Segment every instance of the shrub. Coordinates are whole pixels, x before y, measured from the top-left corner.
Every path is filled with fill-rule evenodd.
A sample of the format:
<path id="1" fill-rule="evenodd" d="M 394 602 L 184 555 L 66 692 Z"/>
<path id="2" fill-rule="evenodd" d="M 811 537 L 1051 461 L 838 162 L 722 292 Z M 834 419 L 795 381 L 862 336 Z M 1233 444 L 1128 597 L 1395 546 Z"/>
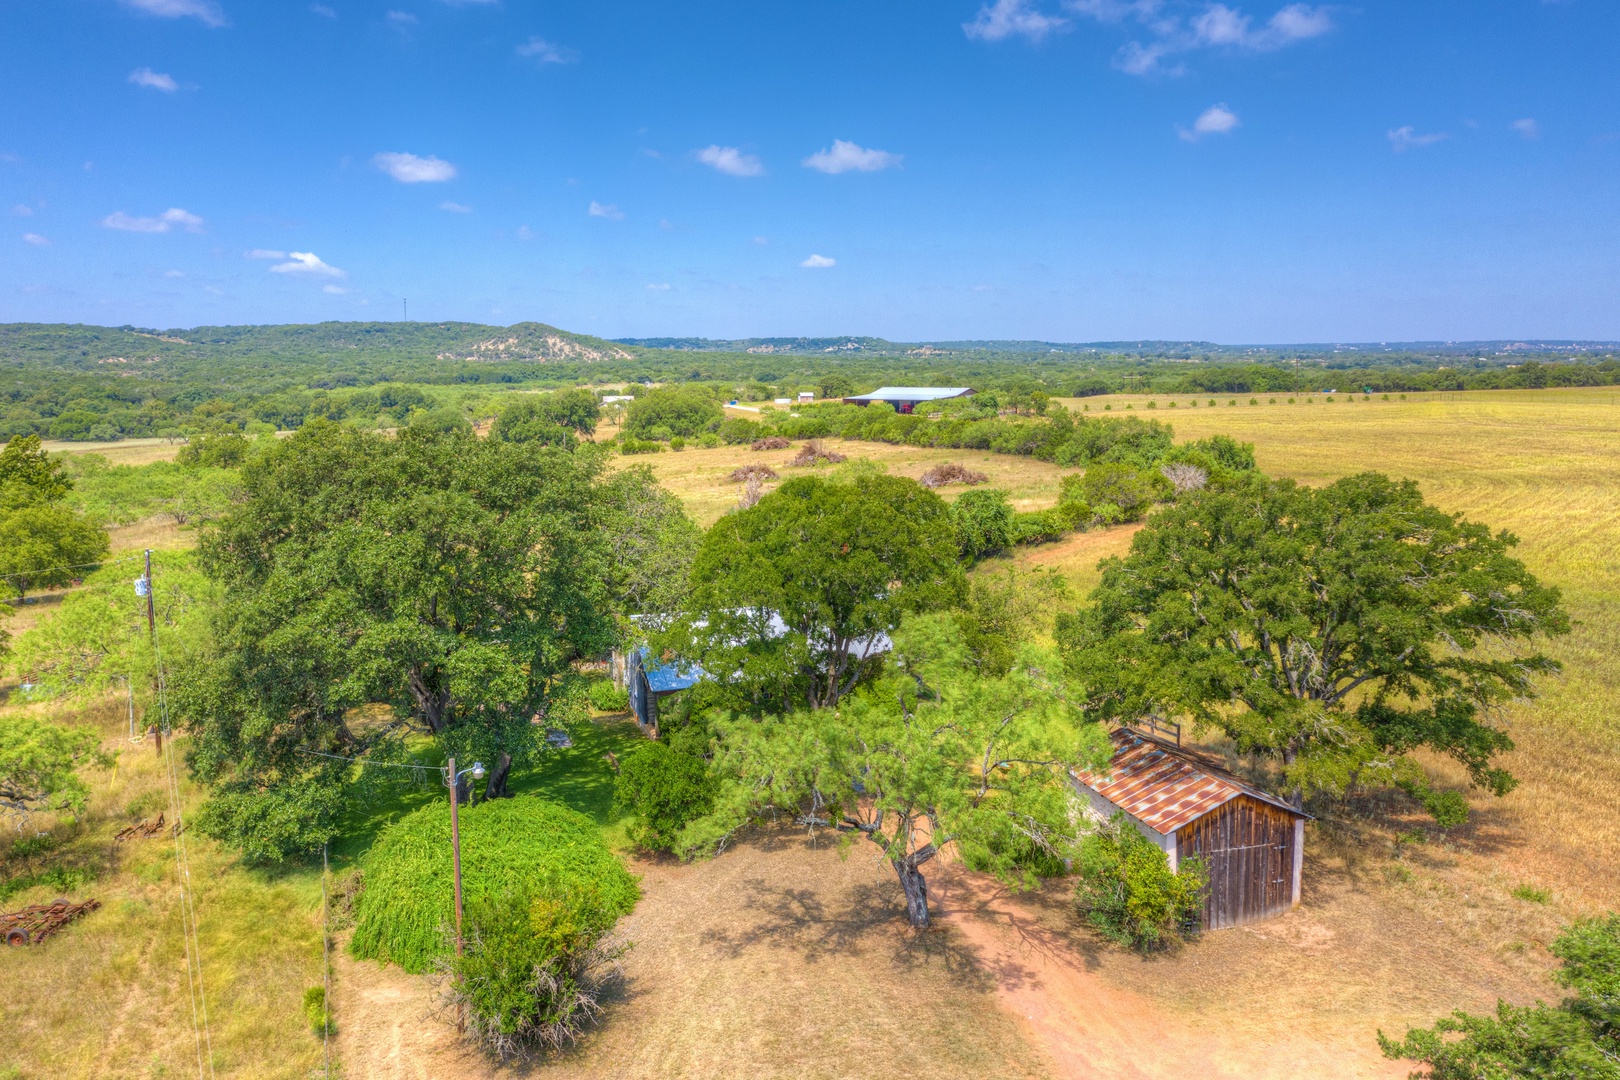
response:
<path id="1" fill-rule="evenodd" d="M 606 984 L 618 974 L 617 961 L 630 946 L 610 939 L 619 914 L 592 884 L 573 883 L 546 883 L 533 892 L 513 890 L 496 897 L 481 897 L 468 906 L 466 943 L 463 956 L 446 959 L 440 967 L 451 975 L 444 1003 L 465 1007 L 471 1038 L 502 1060 L 536 1049 L 556 1049 L 575 1040 L 602 1011 L 599 998 Z"/>
<path id="2" fill-rule="evenodd" d="M 1551 900 L 1551 892 L 1527 883 L 1523 883 L 1511 890 L 1510 895 L 1516 899 L 1526 902 L 1542 905 L 1548 904 Z"/>
<path id="3" fill-rule="evenodd" d="M 1146 838 L 1119 812 L 1081 841 L 1075 865 L 1080 879 L 1076 894 L 1077 905 L 1088 923 L 1109 939 L 1143 953 L 1171 947 L 1195 930 L 1208 877 L 1200 860 L 1190 859 L 1182 863 L 1179 873 L 1170 870 L 1165 852 Z"/>
<path id="4" fill-rule="evenodd" d="M 327 1007 L 325 990 L 324 986 L 313 986 L 306 989 L 303 996 L 303 1011 L 312 1033 L 318 1037 L 334 1034 L 336 1030 Z"/>
<path id="5" fill-rule="evenodd" d="M 626 436 L 622 438 L 619 444 L 621 453 L 627 455 L 661 452 L 663 448 L 662 444 L 654 440 L 642 440 Z"/>
<path id="6" fill-rule="evenodd" d="M 602 842 L 600 830 L 590 818 L 548 800 L 529 796 L 489 801 L 460 810 L 464 897 L 470 902 L 492 901 L 508 894 L 529 895 L 538 887 L 589 892 L 614 917 L 630 912 L 639 896 L 637 883 Z M 395 963 L 413 974 L 427 971 L 448 951 L 444 931 L 454 920 L 449 810 L 444 800 L 437 800 L 388 826 L 362 862 L 366 886 L 357 905 L 357 925 L 349 948 L 357 957 Z"/>
<path id="7" fill-rule="evenodd" d="M 1013 513 L 1005 491 L 993 487 L 964 492 L 950 508 L 960 556 L 971 562 L 1011 546 Z"/>
<path id="8" fill-rule="evenodd" d="M 672 450 L 678 452 L 683 451 L 686 446 L 686 441 L 684 437 L 679 435 L 674 435 L 670 440 L 670 445 Z"/>
<path id="9" fill-rule="evenodd" d="M 183 466 L 197 466 L 231 468 L 240 466 L 245 458 L 250 444 L 244 436 L 234 431 L 197 436 L 182 447 L 176 457 L 177 463 Z"/>
<path id="10" fill-rule="evenodd" d="M 750 449 L 756 451 L 785 449 L 791 446 L 791 440 L 780 436 L 770 436 L 754 440 L 751 444 Z"/>
<path id="11" fill-rule="evenodd" d="M 677 752 L 661 742 L 649 742 L 628 752 L 623 758 L 615 784 L 614 803 L 636 817 L 627 832 L 631 840 L 644 848 L 656 851 L 674 851 L 679 832 L 689 822 L 711 811 L 717 786 L 703 758 Z"/>
<path id="12" fill-rule="evenodd" d="M 717 433 L 719 438 L 727 444 L 734 445 L 753 442 L 761 436 L 762 427 L 758 422 L 742 418 L 732 417 L 724 420 L 719 427 Z"/>
<path id="13" fill-rule="evenodd" d="M 608 679 L 602 679 L 591 682 L 587 689 L 587 695 L 591 705 L 598 712 L 616 713 L 625 711 L 629 708 L 628 693 L 625 688 Z"/>
<path id="14" fill-rule="evenodd" d="M 1067 514 L 1055 509 L 1046 511 L 1014 513 L 1009 532 L 1011 544 L 1015 546 L 1048 542 L 1060 538 L 1072 528 Z"/>
<path id="15" fill-rule="evenodd" d="M 932 467 L 921 476 L 919 481 L 924 487 L 935 488 L 949 484 L 977 485 L 987 482 L 988 478 L 984 473 L 969 469 L 959 463 L 942 463 Z"/>
<path id="16" fill-rule="evenodd" d="M 1565 929 L 1550 949 L 1564 964 L 1553 978 L 1573 993 L 1552 1008 L 1538 1001 L 1533 1007 L 1517 1007 L 1499 1000 L 1495 1015 L 1475 1016 L 1459 1010 L 1438 1021 L 1432 1029 L 1409 1029 L 1404 1040 L 1396 1042 L 1378 1031 L 1378 1041 L 1386 1058 L 1414 1060 L 1428 1066 L 1432 1080 L 1491 1080 L 1522 1077 L 1543 1080 L 1620 1080 L 1620 914 L 1582 920 Z"/>
<path id="17" fill-rule="evenodd" d="M 1087 502 L 1101 514 L 1105 505 L 1117 508 L 1116 520 L 1125 521 L 1137 520 L 1171 491 L 1171 482 L 1155 470 L 1137 468 L 1126 464 L 1106 463 L 1089 467 L 1081 482 L 1080 488 Z"/>

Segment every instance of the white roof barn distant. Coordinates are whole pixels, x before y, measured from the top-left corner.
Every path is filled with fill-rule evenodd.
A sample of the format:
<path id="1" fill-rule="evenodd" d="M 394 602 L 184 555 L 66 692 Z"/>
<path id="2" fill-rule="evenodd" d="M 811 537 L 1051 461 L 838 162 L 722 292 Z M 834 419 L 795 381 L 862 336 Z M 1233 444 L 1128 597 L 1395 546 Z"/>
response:
<path id="1" fill-rule="evenodd" d="M 882 402 L 892 404 L 897 412 L 910 413 L 917 404 L 964 397 L 974 394 L 976 390 L 966 387 L 883 387 L 870 393 L 844 397 L 843 402 L 865 406 L 874 402 Z"/>

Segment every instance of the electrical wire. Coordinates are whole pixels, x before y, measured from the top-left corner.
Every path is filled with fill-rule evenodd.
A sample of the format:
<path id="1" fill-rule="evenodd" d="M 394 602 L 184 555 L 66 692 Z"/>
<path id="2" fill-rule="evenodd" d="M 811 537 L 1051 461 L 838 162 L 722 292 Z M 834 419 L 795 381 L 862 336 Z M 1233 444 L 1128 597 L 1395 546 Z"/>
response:
<path id="1" fill-rule="evenodd" d="M 151 630 L 156 684 L 162 733 L 169 737 L 164 750 L 170 801 L 175 823 L 173 828 L 176 850 L 176 864 L 181 890 L 181 921 L 187 961 L 188 996 L 192 1006 L 198 1058 L 199 1078 L 204 1075 L 205 1059 L 207 1076 L 213 1077 L 215 1072 L 205 991 L 202 979 L 202 958 L 195 902 L 191 888 L 188 846 L 186 842 L 183 815 L 183 794 L 181 789 L 178 764 L 166 694 L 167 685 L 155 621 Z M 150 595 L 151 579 L 147 578 L 149 601 L 155 605 L 155 596 Z"/>

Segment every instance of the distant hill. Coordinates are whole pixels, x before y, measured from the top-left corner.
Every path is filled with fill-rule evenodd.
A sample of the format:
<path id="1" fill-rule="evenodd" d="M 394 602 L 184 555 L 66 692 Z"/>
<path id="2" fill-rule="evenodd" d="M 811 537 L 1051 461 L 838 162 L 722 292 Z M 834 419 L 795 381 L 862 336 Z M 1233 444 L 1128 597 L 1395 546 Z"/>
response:
<path id="1" fill-rule="evenodd" d="M 634 359 L 634 354 L 619 344 L 529 321 L 502 328 L 472 323 L 330 322 L 314 324 L 209 327 L 159 330 L 126 326 L 113 328 L 76 324 L 0 324 L 0 364 L 84 371 L 153 371 L 152 365 L 163 365 L 165 372 L 213 361 L 287 362 L 295 367 L 367 366 L 405 362 L 517 363 L 584 362 Z"/>

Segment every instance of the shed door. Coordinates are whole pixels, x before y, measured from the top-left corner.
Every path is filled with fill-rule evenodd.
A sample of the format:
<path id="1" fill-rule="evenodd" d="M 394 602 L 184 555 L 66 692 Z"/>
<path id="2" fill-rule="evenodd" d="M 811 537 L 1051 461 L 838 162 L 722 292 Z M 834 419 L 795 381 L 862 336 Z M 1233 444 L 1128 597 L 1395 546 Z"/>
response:
<path id="1" fill-rule="evenodd" d="M 1219 929 L 1255 922 L 1289 910 L 1291 906 L 1295 835 L 1293 818 L 1285 812 L 1248 796 L 1240 796 L 1203 818 L 1181 829 L 1177 834 L 1179 861 L 1201 856 L 1210 875 L 1201 924 L 1207 929 Z"/>

